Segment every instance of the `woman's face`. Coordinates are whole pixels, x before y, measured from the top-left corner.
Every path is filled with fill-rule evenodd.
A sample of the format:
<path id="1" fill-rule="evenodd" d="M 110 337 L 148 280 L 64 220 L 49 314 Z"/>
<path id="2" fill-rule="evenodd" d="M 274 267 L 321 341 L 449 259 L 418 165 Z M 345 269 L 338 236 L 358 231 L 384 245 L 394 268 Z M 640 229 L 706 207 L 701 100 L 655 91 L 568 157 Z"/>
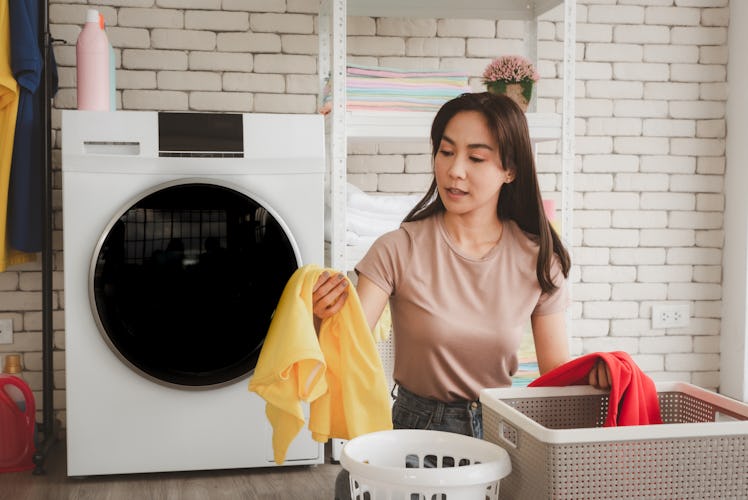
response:
<path id="1" fill-rule="evenodd" d="M 502 185 L 513 180 L 513 173 L 505 170 L 501 162 L 498 142 L 491 132 L 484 116 L 479 111 L 463 111 L 456 114 L 447 124 L 434 161 L 435 167 L 435 174 L 439 195 L 447 211 L 459 215 L 468 215 L 482 212 L 495 214 L 500 192 Z"/>

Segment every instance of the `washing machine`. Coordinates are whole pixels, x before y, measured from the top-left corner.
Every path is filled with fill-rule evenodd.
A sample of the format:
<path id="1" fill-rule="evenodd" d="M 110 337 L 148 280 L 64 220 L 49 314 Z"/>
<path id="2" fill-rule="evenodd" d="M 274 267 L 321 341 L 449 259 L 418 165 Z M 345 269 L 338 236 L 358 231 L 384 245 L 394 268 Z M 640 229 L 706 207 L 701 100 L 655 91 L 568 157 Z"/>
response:
<path id="1" fill-rule="evenodd" d="M 62 111 L 62 194 L 63 204 L 67 470 L 69 476 L 274 466 L 270 427 L 263 400 L 247 387 L 275 308 L 286 281 L 297 268 L 308 263 L 323 264 L 324 128 L 322 116 L 312 115 Z M 284 466 L 323 463 L 324 447 L 304 428 L 291 445 Z"/>

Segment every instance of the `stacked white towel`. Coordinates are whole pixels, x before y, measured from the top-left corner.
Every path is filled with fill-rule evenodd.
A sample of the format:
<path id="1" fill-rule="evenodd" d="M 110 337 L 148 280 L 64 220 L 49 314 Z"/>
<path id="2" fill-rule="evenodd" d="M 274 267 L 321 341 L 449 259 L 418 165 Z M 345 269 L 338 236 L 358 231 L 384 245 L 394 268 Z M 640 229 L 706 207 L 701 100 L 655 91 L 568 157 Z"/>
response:
<path id="1" fill-rule="evenodd" d="M 422 197 L 422 195 L 374 195 L 368 194 L 352 184 L 347 183 L 346 230 L 346 244 L 358 246 L 362 245 L 369 246 L 378 237 L 387 232 L 397 229 L 404 218 Z M 331 208 L 326 204 L 325 239 L 331 241 Z"/>

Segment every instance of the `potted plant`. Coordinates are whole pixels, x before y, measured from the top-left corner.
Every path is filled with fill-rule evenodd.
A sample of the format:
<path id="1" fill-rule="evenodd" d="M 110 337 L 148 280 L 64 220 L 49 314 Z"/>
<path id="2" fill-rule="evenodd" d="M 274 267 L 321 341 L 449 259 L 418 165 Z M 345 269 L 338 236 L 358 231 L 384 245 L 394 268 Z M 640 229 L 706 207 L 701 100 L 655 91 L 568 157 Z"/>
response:
<path id="1" fill-rule="evenodd" d="M 531 62 L 522 56 L 510 55 L 497 58 L 490 62 L 483 72 L 483 80 L 489 92 L 505 94 L 517 102 L 524 111 L 526 111 L 532 96 L 533 85 L 539 80 L 539 74 Z"/>

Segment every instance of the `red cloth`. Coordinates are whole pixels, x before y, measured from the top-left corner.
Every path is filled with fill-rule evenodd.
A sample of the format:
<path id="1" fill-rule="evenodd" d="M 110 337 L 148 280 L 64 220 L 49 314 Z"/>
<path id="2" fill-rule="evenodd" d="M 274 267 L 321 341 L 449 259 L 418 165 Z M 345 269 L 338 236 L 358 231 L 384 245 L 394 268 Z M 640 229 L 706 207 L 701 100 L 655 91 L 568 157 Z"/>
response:
<path id="1" fill-rule="evenodd" d="M 529 384 L 530 387 L 584 385 L 588 385 L 588 375 L 598 359 L 602 359 L 607 365 L 611 380 L 611 384 L 607 416 L 604 427 L 652 424 L 662 423 L 657 393 L 653 380 L 643 373 L 627 353 L 621 351 L 592 353 L 568 362 L 543 375 Z"/>

